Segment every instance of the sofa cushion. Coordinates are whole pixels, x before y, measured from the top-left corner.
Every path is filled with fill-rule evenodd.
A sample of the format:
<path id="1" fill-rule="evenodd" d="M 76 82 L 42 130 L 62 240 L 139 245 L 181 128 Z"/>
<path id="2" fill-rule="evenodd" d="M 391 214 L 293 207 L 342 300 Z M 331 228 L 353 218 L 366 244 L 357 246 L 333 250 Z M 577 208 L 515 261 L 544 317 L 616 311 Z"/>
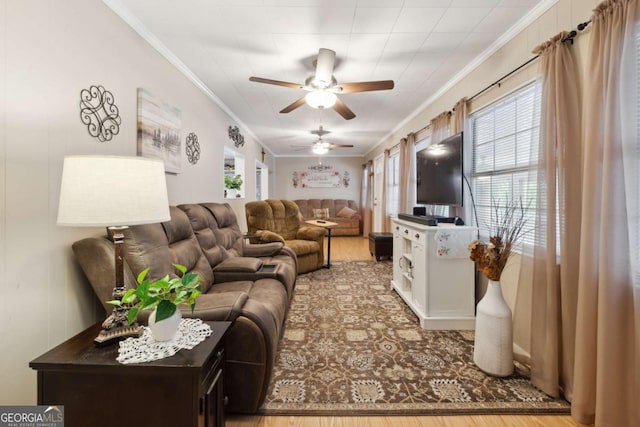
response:
<path id="1" fill-rule="evenodd" d="M 320 251 L 319 245 L 316 241 L 310 240 L 303 240 L 295 239 L 293 240 L 286 240 L 285 242 L 286 246 L 288 246 L 293 249 L 295 253 L 299 256 L 301 256 L 312 253 Z"/>
<path id="2" fill-rule="evenodd" d="M 186 267 L 187 271 L 199 274 L 202 278 L 202 292 L 206 293 L 213 282 L 213 273 L 210 265 L 200 247 L 186 214 L 178 208 L 171 206 L 170 210 L 171 220 L 160 224 L 149 224 L 132 226 L 125 230 L 124 251 L 124 257 L 135 277 L 146 268 L 150 268 L 148 274 L 151 279 L 159 279 L 167 274 L 173 277 L 177 277 L 176 270 L 173 264 L 180 264 Z"/>
<path id="3" fill-rule="evenodd" d="M 325 220 L 329 218 L 329 208 L 320 208 L 318 209 L 313 209 L 313 218 L 318 219 Z"/>
<path id="4" fill-rule="evenodd" d="M 251 301 L 264 307 L 269 314 L 273 323 L 270 322 L 270 328 L 275 328 L 279 337 L 279 331 L 283 325 L 288 306 L 288 297 L 285 289 L 278 280 L 270 278 L 257 279 L 259 280 L 232 281 L 214 284 L 207 295 L 227 295 L 228 293 L 239 292 L 246 293 Z M 197 300 L 195 309 L 199 308 Z"/>
<path id="5" fill-rule="evenodd" d="M 181 210 L 185 212 L 189 219 L 193 230 L 198 242 L 210 265 L 214 266 L 221 262 L 229 256 L 225 247 L 218 242 L 214 229 L 217 229 L 217 224 L 210 213 L 203 206 L 196 204 L 188 204 L 178 206 Z"/>
<path id="6" fill-rule="evenodd" d="M 349 218 L 353 217 L 356 212 L 356 211 L 346 206 L 345 206 L 337 212 L 336 216 L 342 218 Z"/>

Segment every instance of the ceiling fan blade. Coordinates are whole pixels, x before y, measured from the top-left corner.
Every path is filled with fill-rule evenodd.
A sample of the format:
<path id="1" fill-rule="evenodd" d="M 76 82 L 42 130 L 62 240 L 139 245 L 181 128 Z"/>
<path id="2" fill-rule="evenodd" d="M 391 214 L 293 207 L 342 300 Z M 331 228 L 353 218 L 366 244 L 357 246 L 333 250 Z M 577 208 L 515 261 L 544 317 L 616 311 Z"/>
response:
<path id="1" fill-rule="evenodd" d="M 340 114 L 344 119 L 349 120 L 350 120 L 356 117 L 354 113 L 349 109 L 343 101 L 338 98 L 336 101 L 335 105 L 333 106 L 334 110 Z"/>
<path id="2" fill-rule="evenodd" d="M 304 86 L 300 84 L 294 83 L 275 80 L 257 77 L 250 77 L 249 80 L 255 82 L 268 84 L 287 87 L 296 89 L 300 89 L 304 88 Z"/>
<path id="3" fill-rule="evenodd" d="M 351 144 L 332 144 L 334 143 L 330 144 L 330 148 L 352 148 L 355 146 Z"/>
<path id="4" fill-rule="evenodd" d="M 333 72 L 336 53 L 330 49 L 320 48 L 319 50 L 314 81 L 315 86 L 319 88 L 327 88 L 332 84 Z"/>
<path id="5" fill-rule="evenodd" d="M 344 83 L 339 85 L 335 88 L 338 93 L 352 93 L 370 91 L 389 90 L 394 88 L 394 80 L 384 80 L 382 81 L 356 82 L 354 83 Z"/>
<path id="6" fill-rule="evenodd" d="M 305 97 L 302 97 L 286 107 L 279 112 L 282 113 L 288 113 L 296 109 L 305 104 Z"/>

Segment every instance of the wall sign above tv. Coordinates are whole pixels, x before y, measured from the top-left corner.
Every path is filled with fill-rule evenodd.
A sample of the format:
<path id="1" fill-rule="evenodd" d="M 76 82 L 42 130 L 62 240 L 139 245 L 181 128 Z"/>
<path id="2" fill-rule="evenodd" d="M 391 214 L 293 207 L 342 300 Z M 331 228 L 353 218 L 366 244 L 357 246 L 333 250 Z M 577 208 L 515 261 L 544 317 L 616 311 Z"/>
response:
<path id="1" fill-rule="evenodd" d="M 462 132 L 416 152 L 417 190 L 417 204 L 463 206 L 463 134 Z"/>

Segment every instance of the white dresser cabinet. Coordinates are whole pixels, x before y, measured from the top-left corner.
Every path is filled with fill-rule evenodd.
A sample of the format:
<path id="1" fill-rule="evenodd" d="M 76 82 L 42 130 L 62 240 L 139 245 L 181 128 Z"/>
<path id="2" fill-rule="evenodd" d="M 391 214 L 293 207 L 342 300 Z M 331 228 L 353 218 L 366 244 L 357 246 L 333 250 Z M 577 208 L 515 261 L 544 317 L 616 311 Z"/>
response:
<path id="1" fill-rule="evenodd" d="M 473 330 L 475 322 L 475 280 L 474 265 L 468 256 L 468 243 L 475 238 L 476 228 L 467 226 L 455 226 L 451 224 L 440 224 L 436 226 L 428 226 L 417 223 L 396 219 L 393 223 L 393 277 L 391 285 L 418 317 L 423 328 L 438 330 L 459 329 Z"/>

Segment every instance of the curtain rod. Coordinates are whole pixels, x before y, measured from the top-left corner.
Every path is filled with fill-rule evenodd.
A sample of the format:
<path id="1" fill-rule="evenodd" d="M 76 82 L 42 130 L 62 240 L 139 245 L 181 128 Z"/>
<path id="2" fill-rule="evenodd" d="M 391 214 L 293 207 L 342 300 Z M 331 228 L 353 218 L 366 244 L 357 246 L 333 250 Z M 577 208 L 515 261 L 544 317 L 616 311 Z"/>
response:
<path id="1" fill-rule="evenodd" d="M 467 102 L 471 101 L 493 87 L 496 86 L 500 87 L 501 83 L 506 79 L 521 69 L 525 67 L 535 60 L 539 58 L 539 55 L 536 55 L 525 62 L 486 87 L 475 94 L 469 98 L 468 98 Z M 577 30 L 573 30 L 560 42 L 571 42 L 573 45 L 573 39 L 578 35 L 578 31 L 582 31 L 591 23 L 591 20 L 586 21 L 577 25 Z"/>
<path id="2" fill-rule="evenodd" d="M 484 88 L 466 100 L 468 103 L 485 92 L 497 85 L 499 87 L 503 81 L 532 62 L 539 58 L 539 55 L 536 55 L 500 78 L 493 83 Z M 573 45 L 574 38 L 578 35 L 578 31 L 582 31 L 593 21 L 589 20 L 577 25 L 577 30 L 572 30 L 566 37 L 562 39 L 562 43 L 569 42 Z M 429 123 L 413 133 L 417 134 L 431 127 L 431 123 Z M 388 149 L 392 149 L 400 145 L 398 143 Z M 455 107 L 451 110 L 455 111 Z"/>

